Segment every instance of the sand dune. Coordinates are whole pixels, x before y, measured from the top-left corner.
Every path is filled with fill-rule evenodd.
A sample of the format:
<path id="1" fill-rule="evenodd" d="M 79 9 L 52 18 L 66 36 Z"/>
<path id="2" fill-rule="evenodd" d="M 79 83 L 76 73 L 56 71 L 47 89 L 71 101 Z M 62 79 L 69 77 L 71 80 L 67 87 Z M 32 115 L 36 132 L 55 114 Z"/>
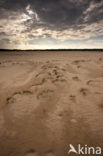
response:
<path id="1" fill-rule="evenodd" d="M 0 53 L 0 156 L 64 156 L 68 155 L 69 144 L 74 144 L 72 145 L 77 146 L 77 144 L 86 145 L 97 147 L 98 146 L 103 147 L 103 52 L 42 52 L 14 53 L 6 52 L 4 53 Z M 69 154 L 73 156 L 73 153 Z"/>

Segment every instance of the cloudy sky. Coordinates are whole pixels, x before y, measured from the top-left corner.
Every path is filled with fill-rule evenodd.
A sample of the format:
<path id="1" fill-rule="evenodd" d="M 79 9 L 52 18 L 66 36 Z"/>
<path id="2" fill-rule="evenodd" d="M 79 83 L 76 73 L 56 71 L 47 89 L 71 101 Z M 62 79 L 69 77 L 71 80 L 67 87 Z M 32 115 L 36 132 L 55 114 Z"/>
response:
<path id="1" fill-rule="evenodd" d="M 49 49 L 56 48 L 54 49 L 65 48 L 103 48 L 103 0 L 0 0 L 0 48 L 17 49 Z"/>

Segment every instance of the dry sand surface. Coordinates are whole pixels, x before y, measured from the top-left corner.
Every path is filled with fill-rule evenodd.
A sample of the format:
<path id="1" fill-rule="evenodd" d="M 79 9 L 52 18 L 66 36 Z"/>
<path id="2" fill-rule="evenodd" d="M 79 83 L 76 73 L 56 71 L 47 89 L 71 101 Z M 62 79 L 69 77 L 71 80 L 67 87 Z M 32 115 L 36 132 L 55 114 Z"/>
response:
<path id="1" fill-rule="evenodd" d="M 78 144 L 91 146 L 95 147 L 99 146 L 103 148 L 103 52 L 33 52 L 1 52 L 0 55 L 0 156 L 68 156 L 69 143 L 77 147 Z M 72 152 L 70 155 L 73 156 Z"/>

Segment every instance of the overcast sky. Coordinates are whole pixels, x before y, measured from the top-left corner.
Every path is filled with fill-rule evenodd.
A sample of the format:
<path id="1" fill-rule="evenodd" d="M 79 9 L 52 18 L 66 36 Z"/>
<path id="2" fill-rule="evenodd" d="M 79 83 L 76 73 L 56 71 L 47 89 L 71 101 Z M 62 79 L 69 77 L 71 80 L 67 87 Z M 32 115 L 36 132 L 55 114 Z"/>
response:
<path id="1" fill-rule="evenodd" d="M 58 48 L 56 49 L 63 48 L 103 48 L 103 0 L 0 0 L 0 48 L 17 49 L 47 49 Z"/>

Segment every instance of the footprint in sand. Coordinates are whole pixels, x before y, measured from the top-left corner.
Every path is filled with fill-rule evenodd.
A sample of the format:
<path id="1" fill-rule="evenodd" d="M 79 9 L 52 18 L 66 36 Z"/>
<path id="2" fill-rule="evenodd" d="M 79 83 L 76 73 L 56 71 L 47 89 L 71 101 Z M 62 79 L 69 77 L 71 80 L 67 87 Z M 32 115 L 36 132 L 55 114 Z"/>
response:
<path id="1" fill-rule="evenodd" d="M 33 149 L 32 149 L 28 151 L 25 156 L 37 156 L 37 152 Z"/>
<path id="2" fill-rule="evenodd" d="M 52 151 L 48 151 L 50 152 L 47 152 L 46 156 L 55 156 L 53 152 Z"/>

